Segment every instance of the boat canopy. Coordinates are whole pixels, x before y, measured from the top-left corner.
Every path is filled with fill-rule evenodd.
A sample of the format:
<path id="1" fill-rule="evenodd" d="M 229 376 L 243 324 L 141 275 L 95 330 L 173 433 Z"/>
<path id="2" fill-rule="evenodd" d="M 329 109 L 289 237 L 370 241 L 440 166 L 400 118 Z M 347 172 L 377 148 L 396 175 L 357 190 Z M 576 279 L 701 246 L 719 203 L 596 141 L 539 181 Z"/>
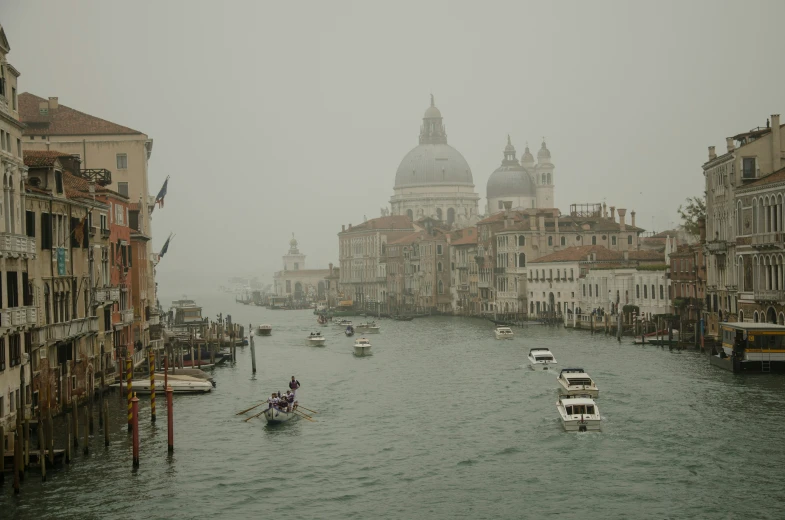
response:
<path id="1" fill-rule="evenodd" d="M 585 370 L 581 368 L 565 368 L 560 371 L 560 377 L 564 374 L 574 373 L 577 374 L 584 374 Z"/>
<path id="2" fill-rule="evenodd" d="M 579 397 L 561 397 L 561 402 L 564 406 L 583 405 L 595 405 L 595 401 L 591 398 Z"/>
<path id="3" fill-rule="evenodd" d="M 534 348 L 530 349 L 530 354 L 531 354 L 538 351 L 541 352 L 546 352 L 550 353 L 550 350 L 546 348 Z"/>

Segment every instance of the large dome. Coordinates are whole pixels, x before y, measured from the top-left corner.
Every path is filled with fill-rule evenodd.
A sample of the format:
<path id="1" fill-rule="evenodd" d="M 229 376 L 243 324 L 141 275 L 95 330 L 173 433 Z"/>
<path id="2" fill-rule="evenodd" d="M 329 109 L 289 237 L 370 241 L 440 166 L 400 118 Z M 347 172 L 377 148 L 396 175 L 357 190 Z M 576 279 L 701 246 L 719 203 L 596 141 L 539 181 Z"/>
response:
<path id="1" fill-rule="evenodd" d="M 529 175 L 522 166 L 514 166 L 503 165 L 493 172 L 488 181 L 486 194 L 487 198 L 507 197 L 536 196 L 536 187 Z"/>
<path id="2" fill-rule="evenodd" d="M 396 173 L 395 188 L 420 186 L 441 185 L 458 185 L 473 186 L 473 178 L 469 165 L 463 156 L 454 148 L 446 144 L 436 143 L 438 144 L 421 144 L 410 151 L 401 162 Z"/>

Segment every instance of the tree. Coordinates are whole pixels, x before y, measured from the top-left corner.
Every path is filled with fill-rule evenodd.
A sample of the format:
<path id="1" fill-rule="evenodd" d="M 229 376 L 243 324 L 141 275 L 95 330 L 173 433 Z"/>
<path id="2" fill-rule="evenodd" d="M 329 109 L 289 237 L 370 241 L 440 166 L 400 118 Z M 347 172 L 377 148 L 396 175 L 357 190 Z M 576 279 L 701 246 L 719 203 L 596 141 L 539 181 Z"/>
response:
<path id="1" fill-rule="evenodd" d="M 687 198 L 684 205 L 680 205 L 677 211 L 682 220 L 682 228 L 689 234 L 695 237 L 699 236 L 699 220 L 706 217 L 706 206 L 704 198 L 695 196 Z"/>

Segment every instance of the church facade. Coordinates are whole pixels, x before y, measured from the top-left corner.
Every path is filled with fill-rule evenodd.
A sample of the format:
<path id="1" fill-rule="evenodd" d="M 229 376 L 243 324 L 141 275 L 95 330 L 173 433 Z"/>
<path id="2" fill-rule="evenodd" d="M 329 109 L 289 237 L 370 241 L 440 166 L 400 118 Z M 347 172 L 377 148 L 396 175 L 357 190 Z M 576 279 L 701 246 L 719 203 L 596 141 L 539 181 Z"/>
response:
<path id="1" fill-rule="evenodd" d="M 527 144 L 519 163 L 516 155 L 516 151 L 509 137 L 504 152 L 504 157 L 501 165 L 493 172 L 488 181 L 486 194 L 488 203 L 486 214 L 490 215 L 503 211 L 507 202 L 512 210 L 538 209 L 547 209 L 555 207 L 554 196 L 554 166 L 551 160 L 551 155 L 544 140 L 538 153 L 536 164 Z"/>
<path id="2" fill-rule="evenodd" d="M 331 274 L 329 269 L 306 269 L 306 256 L 299 251 L 298 242 L 293 235 L 290 241 L 290 247 L 287 253 L 282 257 L 284 269 L 274 274 L 274 292 L 275 296 L 289 297 L 293 302 L 312 301 L 321 301 L 327 298 L 327 288 L 325 280 Z"/>
<path id="3" fill-rule="evenodd" d="M 393 196 L 390 200 L 392 215 L 406 216 L 413 221 L 428 217 L 438 219 L 450 227 L 461 228 L 469 226 L 478 221 L 478 202 L 480 197 L 476 194 L 471 169 L 461 153 L 447 143 L 447 137 L 441 112 L 435 105 L 431 95 L 431 104 L 425 112 L 419 138 L 419 144 L 404 157 L 397 169 Z"/>

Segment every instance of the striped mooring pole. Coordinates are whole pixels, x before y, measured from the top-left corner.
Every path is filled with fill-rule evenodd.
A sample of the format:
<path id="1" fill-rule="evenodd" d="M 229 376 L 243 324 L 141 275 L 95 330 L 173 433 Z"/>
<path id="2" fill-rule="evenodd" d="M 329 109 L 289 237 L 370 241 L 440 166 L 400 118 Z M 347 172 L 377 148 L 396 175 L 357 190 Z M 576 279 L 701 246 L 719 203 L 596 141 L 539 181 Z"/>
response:
<path id="1" fill-rule="evenodd" d="M 127 412 L 128 430 L 130 433 L 133 429 L 132 412 L 132 401 L 133 395 L 132 388 L 133 362 L 130 356 L 126 361 L 127 392 Z"/>
<path id="2" fill-rule="evenodd" d="M 152 348 L 149 354 L 150 378 L 150 392 L 151 414 L 151 422 L 156 422 L 156 409 L 155 378 L 155 354 Z"/>
<path id="3" fill-rule="evenodd" d="M 132 406 L 133 432 L 132 436 L 133 452 L 133 468 L 139 468 L 139 442 L 138 419 L 138 405 L 139 399 L 134 395 L 132 399 Z"/>

